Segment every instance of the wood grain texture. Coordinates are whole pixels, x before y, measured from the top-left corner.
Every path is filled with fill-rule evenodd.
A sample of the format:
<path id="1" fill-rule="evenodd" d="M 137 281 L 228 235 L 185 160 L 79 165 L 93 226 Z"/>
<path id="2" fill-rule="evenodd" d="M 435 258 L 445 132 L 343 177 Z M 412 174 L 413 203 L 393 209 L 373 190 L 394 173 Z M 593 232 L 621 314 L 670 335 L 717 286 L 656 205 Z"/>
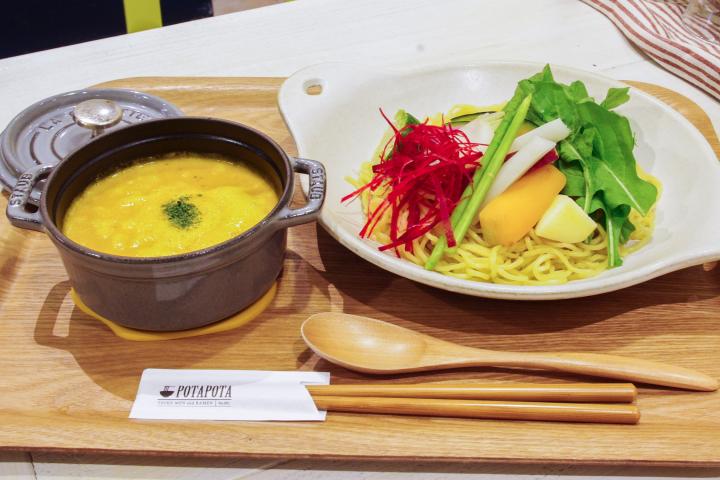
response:
<path id="1" fill-rule="evenodd" d="M 636 426 L 563 424 L 341 414 L 330 414 L 326 423 L 158 422 L 128 420 L 127 416 L 143 368 L 305 369 L 332 372 L 333 383 L 368 383 L 368 377 L 335 367 L 311 354 L 299 337 L 299 324 L 313 312 L 340 311 L 374 317 L 469 346 L 506 350 L 580 351 L 629 355 L 686 366 L 720 377 L 720 273 L 698 267 L 676 272 L 618 292 L 576 300 L 544 302 L 517 302 L 479 299 L 436 290 L 387 273 L 351 254 L 315 224 L 291 229 L 285 268 L 276 302 L 263 315 L 239 330 L 205 337 L 158 343 L 126 342 L 114 336 L 105 327 L 74 308 L 69 299 L 69 283 L 55 250 L 45 235 L 11 230 L 3 216 L 0 225 L 2 279 L 0 283 L 0 448 L 78 452 L 315 458 L 587 463 L 608 464 L 720 465 L 720 393 L 695 393 L 641 387 L 638 403 L 644 417 Z M 157 94 L 179 105 L 187 114 L 221 117 L 243 122 L 267 132 L 293 153 L 292 140 L 277 111 L 275 96 L 282 79 L 142 78 L 112 82 L 104 86 L 127 87 Z M 487 368 L 439 373 L 382 377 L 386 383 L 415 383 L 431 381 L 527 381 L 555 383 L 588 379 L 550 372 L 525 375 L 509 370 Z M 702 127 L 711 122 L 683 98 L 655 87 L 651 89 Z"/>
<path id="2" fill-rule="evenodd" d="M 637 389 L 632 383 L 582 383 L 548 384 L 507 382 L 502 384 L 494 383 L 393 384 L 352 384 L 310 385 L 306 387 L 311 396 L 360 396 L 410 398 L 428 398 L 482 400 L 501 400 L 524 401 L 557 402 L 622 403 L 633 403 L 637 398 Z"/>
<path id="3" fill-rule="evenodd" d="M 395 374 L 413 372 L 428 372 L 456 368 L 479 367 L 516 368 L 527 370 L 542 370 L 613 379 L 701 391 L 718 391 L 718 383 L 715 378 L 698 371 L 665 363 L 634 357 L 581 352 L 524 352 L 470 347 L 427 335 L 373 318 L 335 312 L 321 312 L 310 317 L 301 325 L 301 335 L 306 344 L 320 357 L 333 363 L 355 371 L 372 374 Z"/>
<path id="4" fill-rule="evenodd" d="M 29 468 L 34 467 L 38 480 L 76 480 L 80 478 L 88 480 L 237 480 L 248 478 L 255 480 L 471 480 L 605 480 L 656 480 L 670 477 L 674 480 L 688 480 L 702 478 L 718 478 L 720 472 L 717 468 L 641 467 L 604 465 L 598 466 L 550 464 L 488 464 L 449 462 L 405 461 L 401 462 L 341 460 L 337 461 L 309 460 L 294 460 L 257 465 L 261 462 L 247 459 L 219 458 L 198 458 L 103 455 L 78 455 L 63 453 L 37 453 L 32 454 L 33 461 Z M 0 452 L 1 461 L 13 452 Z"/>
<path id="5" fill-rule="evenodd" d="M 342 396 L 312 396 L 319 409 L 332 412 L 373 413 L 454 418 L 468 418 L 514 420 L 619 424 L 636 424 L 640 418 L 640 412 L 636 404 L 556 403 L 547 402 L 470 400 L 422 398 L 372 397 Z"/>

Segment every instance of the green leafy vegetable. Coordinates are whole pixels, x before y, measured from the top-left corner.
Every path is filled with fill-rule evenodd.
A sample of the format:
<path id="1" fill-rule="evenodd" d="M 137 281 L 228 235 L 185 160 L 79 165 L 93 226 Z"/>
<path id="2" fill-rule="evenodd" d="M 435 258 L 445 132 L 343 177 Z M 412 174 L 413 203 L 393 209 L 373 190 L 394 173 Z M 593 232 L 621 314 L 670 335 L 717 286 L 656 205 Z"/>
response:
<path id="1" fill-rule="evenodd" d="M 594 181 L 595 191 L 602 190 L 604 201 L 611 209 L 624 204 L 636 209 L 643 216 L 647 214 L 655 201 L 657 193 L 655 186 L 639 178 L 633 153 L 634 139 L 627 119 L 594 103 L 585 103 L 577 106 L 586 129 L 594 128 L 593 150 L 588 162 Z"/>
<path id="2" fill-rule="evenodd" d="M 601 106 L 609 110 L 617 107 L 625 103 L 631 99 L 628 93 L 629 89 L 628 86 L 624 88 L 610 88 L 607 94 L 605 99 L 601 104 Z"/>
<path id="3" fill-rule="evenodd" d="M 629 100 L 628 88 L 611 88 L 602 104 L 598 104 L 588 94 L 583 84 L 577 81 L 569 85 L 560 84 L 554 80 L 550 69 L 547 65 L 543 71 L 519 83 L 521 91 L 534 95 L 528 119 L 538 126 L 559 117 L 571 130 L 572 134 L 558 145 L 560 160 L 556 165 L 566 175 L 567 183 L 563 193 L 576 198 L 579 205 L 587 212 L 602 216 L 608 236 L 608 262 L 610 267 L 622 265 L 619 253 L 619 245 L 626 242 L 634 228 L 628 217 L 632 207 L 642 215 L 647 214 L 657 198 L 657 190 L 652 184 L 639 178 L 633 152 L 634 140 L 628 119 L 610 110 Z"/>
<path id="4" fill-rule="evenodd" d="M 595 129 L 589 129 L 579 131 L 571 137 L 574 141 L 564 140 L 557 146 L 560 159 L 556 166 L 566 175 L 566 186 L 562 192 L 566 195 L 583 199 L 579 203 L 586 213 L 591 213 L 591 203 L 595 190 L 595 183 L 592 173 L 593 169 L 591 165 L 592 144 L 594 137 Z"/>

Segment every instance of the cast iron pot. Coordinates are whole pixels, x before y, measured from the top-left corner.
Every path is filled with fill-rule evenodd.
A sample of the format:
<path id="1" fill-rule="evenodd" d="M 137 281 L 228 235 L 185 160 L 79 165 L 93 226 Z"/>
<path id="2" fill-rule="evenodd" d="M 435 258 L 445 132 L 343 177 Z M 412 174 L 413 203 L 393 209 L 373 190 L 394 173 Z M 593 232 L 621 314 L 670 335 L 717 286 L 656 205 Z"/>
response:
<path id="1" fill-rule="evenodd" d="M 325 197 L 325 170 L 319 162 L 289 157 L 272 139 L 258 131 L 237 123 L 205 118 L 180 117 L 146 122 L 103 135 L 72 153 L 55 167 L 40 166 L 21 175 L 8 201 L 7 214 L 13 226 L 46 231 L 59 251 L 73 288 L 85 304 L 98 314 L 126 327 L 156 331 L 182 330 L 206 325 L 228 317 L 250 305 L 269 289 L 281 271 L 285 252 L 287 227 L 313 221 L 318 214 Z M 98 252 L 73 242 L 61 232 L 62 219 L 72 200 L 97 178 L 139 158 L 173 151 L 187 151 L 222 154 L 249 162 L 276 178 L 282 192 L 278 204 L 261 222 L 239 236 L 208 248 L 179 255 L 141 258 L 117 256 Z M 289 208 L 294 188 L 295 172 L 309 175 L 308 205 L 298 209 Z M 27 201 L 34 185 L 49 174 L 38 211 L 33 212 Z"/>

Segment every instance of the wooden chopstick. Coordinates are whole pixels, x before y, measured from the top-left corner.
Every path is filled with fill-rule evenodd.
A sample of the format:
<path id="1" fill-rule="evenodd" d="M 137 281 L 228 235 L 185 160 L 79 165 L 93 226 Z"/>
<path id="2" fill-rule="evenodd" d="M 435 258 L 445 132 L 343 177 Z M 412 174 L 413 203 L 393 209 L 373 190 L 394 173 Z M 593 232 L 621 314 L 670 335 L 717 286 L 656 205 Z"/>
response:
<path id="1" fill-rule="evenodd" d="M 579 383 L 557 384 L 507 383 L 476 384 L 465 383 L 461 384 L 399 384 L 393 385 L 383 384 L 325 385 L 307 385 L 310 395 L 319 396 L 420 398 L 479 400 L 501 400 L 550 402 L 631 403 L 635 401 L 637 393 L 635 386 L 629 383 Z"/>
<path id="2" fill-rule="evenodd" d="M 637 424 L 640 417 L 639 408 L 634 404 L 553 403 L 547 402 L 523 402 L 412 398 L 327 396 L 313 395 L 316 406 L 322 410 L 341 412 L 430 416 L 491 419 L 575 422 L 619 424 Z"/>

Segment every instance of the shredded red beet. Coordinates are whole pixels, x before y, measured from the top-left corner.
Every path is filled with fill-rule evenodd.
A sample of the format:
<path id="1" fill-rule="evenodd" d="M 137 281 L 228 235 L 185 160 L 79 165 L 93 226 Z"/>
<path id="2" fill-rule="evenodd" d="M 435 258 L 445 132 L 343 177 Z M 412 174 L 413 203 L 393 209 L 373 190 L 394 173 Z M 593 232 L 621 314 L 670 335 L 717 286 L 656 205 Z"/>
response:
<path id="1" fill-rule="evenodd" d="M 374 177 L 369 183 L 343 198 L 343 202 L 354 198 L 367 189 L 373 190 L 389 187 L 389 194 L 376 208 L 368 213 L 367 221 L 360 233 L 360 237 L 369 237 L 384 213 L 391 209 L 390 232 L 391 242 L 380 247 L 380 251 L 393 248 L 399 257 L 398 247 L 404 244 L 406 251 L 413 252 L 412 242 L 440 224 L 450 247 L 456 244 L 452 230 L 450 217 L 480 162 L 482 155 L 478 144 L 470 142 L 464 132 L 449 125 L 435 126 L 426 123 L 408 125 L 401 129 L 396 128 L 381 110 L 382 115 L 394 131 L 394 135 L 384 147 L 380 162 L 373 166 Z M 403 232 L 399 225 L 402 212 L 407 212 L 407 225 Z"/>

